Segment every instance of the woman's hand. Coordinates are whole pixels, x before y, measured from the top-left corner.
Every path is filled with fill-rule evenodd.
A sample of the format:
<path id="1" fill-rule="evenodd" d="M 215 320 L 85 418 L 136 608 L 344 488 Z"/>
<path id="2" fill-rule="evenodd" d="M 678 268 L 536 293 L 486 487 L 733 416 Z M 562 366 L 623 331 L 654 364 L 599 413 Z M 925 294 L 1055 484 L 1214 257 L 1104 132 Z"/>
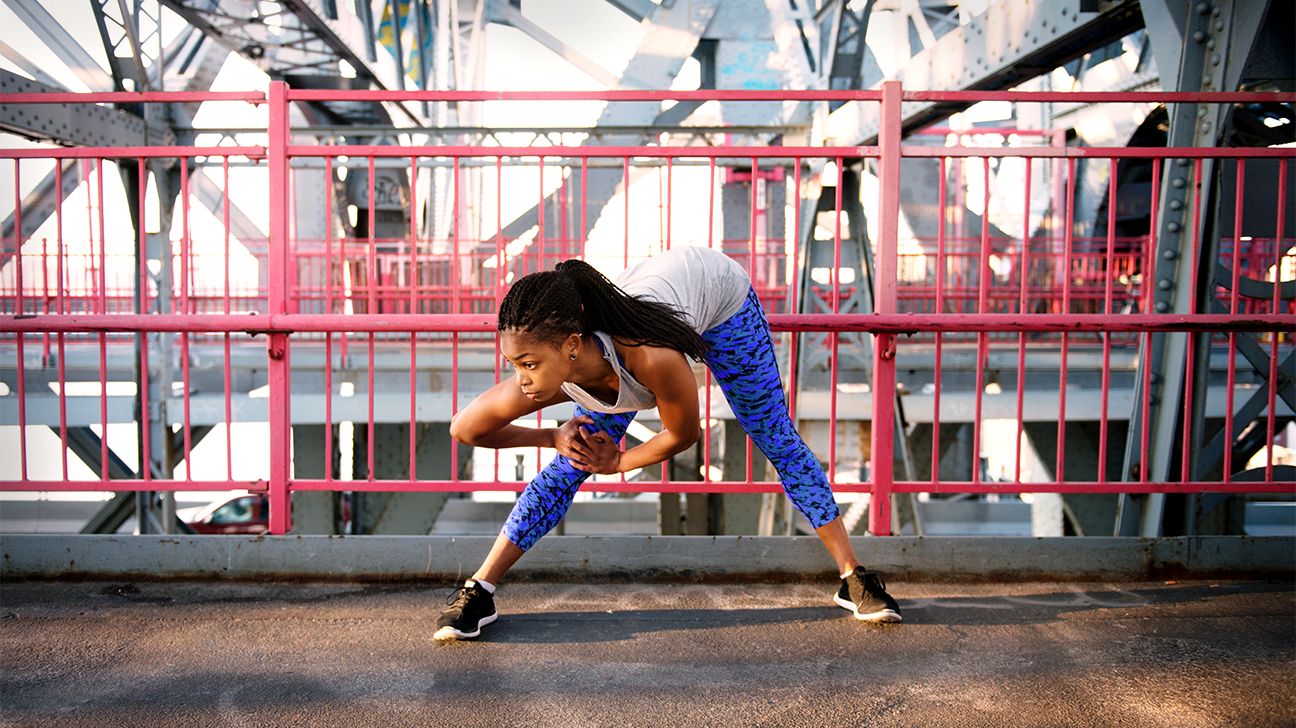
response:
<path id="1" fill-rule="evenodd" d="M 554 446 L 558 453 L 567 458 L 576 469 L 597 474 L 614 474 L 620 472 L 619 467 L 621 452 L 616 442 L 608 433 L 601 431 L 591 433 L 581 426 L 594 426 L 593 420 L 585 415 L 570 420 L 554 431 Z"/>

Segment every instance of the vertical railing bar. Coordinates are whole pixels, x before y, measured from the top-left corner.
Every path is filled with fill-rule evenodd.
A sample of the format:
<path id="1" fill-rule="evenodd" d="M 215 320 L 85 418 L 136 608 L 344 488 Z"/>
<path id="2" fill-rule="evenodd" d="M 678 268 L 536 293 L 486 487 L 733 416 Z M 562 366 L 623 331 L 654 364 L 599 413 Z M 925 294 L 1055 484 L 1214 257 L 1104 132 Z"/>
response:
<path id="1" fill-rule="evenodd" d="M 800 236 L 802 227 L 801 210 L 801 175 L 804 158 L 798 156 L 794 159 L 793 192 L 792 196 L 794 217 L 792 249 L 792 255 L 785 271 L 785 285 L 789 287 L 788 304 L 788 313 L 798 313 L 798 275 L 800 256 Z M 799 333 L 789 331 L 789 366 L 788 393 L 789 415 L 792 421 L 796 423 L 797 391 L 797 366 Z"/>
<path id="2" fill-rule="evenodd" d="M 40 256 L 41 264 L 42 292 L 41 300 L 44 306 L 44 310 L 47 315 L 53 311 L 53 304 L 55 297 L 50 295 L 49 278 L 49 268 L 48 241 L 46 237 L 41 237 L 41 252 Z M 50 356 L 50 347 L 51 335 L 45 331 L 42 335 L 42 366 L 47 366 Z M 38 313 L 40 307 L 38 303 L 37 309 Z"/>
<path id="3" fill-rule="evenodd" d="M 713 156 L 708 158 L 709 168 L 708 203 L 707 232 L 707 248 L 714 248 L 715 197 L 716 158 Z"/>
<path id="4" fill-rule="evenodd" d="M 629 156 L 623 156 L 623 177 L 624 181 L 623 188 L 623 229 L 624 233 L 623 256 L 623 268 L 628 267 L 629 263 L 630 225 L 631 220 L 630 211 L 630 192 L 631 184 Z M 626 447 L 626 440 L 624 434 L 618 445 L 623 451 Z M 624 484 L 626 480 L 626 475 L 623 471 L 619 476 L 620 482 Z"/>
<path id="5" fill-rule="evenodd" d="M 411 189 L 410 216 L 409 270 L 408 277 L 409 299 L 409 314 L 417 313 L 417 297 L 416 293 L 421 276 L 417 275 L 417 247 L 418 243 L 417 224 L 418 215 L 417 190 L 418 171 L 417 166 L 417 157 L 413 156 L 410 159 L 410 183 Z"/>
<path id="6" fill-rule="evenodd" d="M 461 282 L 462 272 L 460 252 L 461 237 L 461 159 L 457 155 L 453 160 L 453 235 L 451 252 L 452 256 L 452 286 L 453 296 L 452 313 L 461 313 Z M 452 332 L 452 359 L 451 364 L 452 380 L 451 403 L 451 420 L 458 413 L 459 378 L 459 332 Z M 450 442 L 451 463 L 450 470 L 450 480 L 458 481 L 459 442 L 451 437 Z"/>
<path id="7" fill-rule="evenodd" d="M 222 214 L 223 236 L 223 274 L 224 288 L 223 311 L 227 316 L 231 311 L 230 242 L 229 160 L 229 156 L 222 156 Z M 231 334 L 227 331 L 223 337 L 224 370 L 223 379 L 226 433 L 226 479 L 232 481 L 232 426 Z"/>
<path id="8" fill-rule="evenodd" d="M 61 162 L 56 161 L 55 167 L 56 177 L 55 211 L 56 215 L 56 284 L 57 310 L 60 315 L 66 315 L 65 278 L 62 198 L 63 200 L 63 171 Z M 59 390 L 59 409 L 62 479 L 67 482 L 69 464 L 66 407 L 67 402 L 65 360 L 65 334 L 61 331 L 56 335 L 57 347 Z"/>
<path id="9" fill-rule="evenodd" d="M 377 290 L 378 281 L 376 263 L 376 219 L 374 199 L 375 178 L 375 157 L 371 154 L 368 158 L 368 199 L 369 208 L 367 216 L 368 239 L 367 252 L 367 312 L 371 314 L 378 313 Z M 366 434 L 367 480 L 371 482 L 375 479 L 375 439 L 376 431 L 374 414 L 375 404 L 375 332 L 370 331 L 367 336 L 367 424 Z"/>
<path id="10" fill-rule="evenodd" d="M 947 206 L 948 157 L 940 156 L 938 162 L 939 166 L 937 250 L 935 274 L 935 290 L 934 313 L 939 315 L 944 313 L 943 289 L 947 254 L 945 248 L 947 237 L 946 230 L 948 213 Z M 939 454 L 943 334 L 939 331 L 935 331 L 932 441 L 931 464 L 931 480 L 934 489 L 939 480 Z"/>
<path id="11" fill-rule="evenodd" d="M 1274 438 L 1276 430 L 1276 397 L 1278 369 L 1278 346 L 1279 332 L 1275 330 L 1269 332 L 1271 347 L 1268 382 L 1268 401 L 1266 423 L 1266 449 L 1265 482 L 1272 482 L 1274 478 L 1273 472 L 1274 456 Z M 1286 186 L 1286 173 L 1287 159 L 1279 159 L 1278 171 L 1277 196 L 1278 203 L 1276 227 L 1273 296 L 1271 313 L 1277 315 L 1281 313 L 1280 306 L 1281 297 L 1280 274 L 1284 250 L 1284 237 Z"/>
<path id="12" fill-rule="evenodd" d="M 879 230 L 876 260 L 875 312 L 885 315 L 896 313 L 898 222 L 900 212 L 901 118 L 902 87 L 900 81 L 884 81 L 882 85 L 881 115 L 879 129 L 879 176 L 880 198 Z M 891 531 L 891 494 L 894 486 L 895 348 L 893 335 L 877 336 L 873 349 L 872 418 L 871 451 L 873 455 L 872 485 L 869 518 L 870 531 L 876 535 L 889 535 Z"/>
<path id="13" fill-rule="evenodd" d="M 409 264 L 407 285 L 409 289 L 409 314 L 415 314 L 417 305 L 416 290 L 418 278 L 416 253 L 417 241 L 417 189 L 418 173 L 416 156 L 410 156 L 410 199 Z M 416 404 L 417 394 L 416 383 L 417 357 L 416 351 L 417 341 L 416 332 L 412 329 L 409 333 L 410 341 L 410 367 L 408 384 L 410 401 L 409 406 L 408 458 L 409 479 L 412 484 L 416 479 Z"/>
<path id="14" fill-rule="evenodd" d="M 988 313 L 987 309 L 990 280 L 994 274 L 990 266 L 989 223 L 990 191 L 989 157 L 982 157 L 983 167 L 983 193 L 980 238 L 978 261 L 978 294 L 977 311 L 981 314 Z M 986 331 L 977 331 L 977 351 L 974 386 L 973 451 L 973 467 L 971 475 L 971 482 L 978 485 L 981 481 L 980 468 L 980 455 L 986 362 L 988 357 L 988 336 Z"/>
<path id="15" fill-rule="evenodd" d="M 146 314 L 148 309 L 147 243 L 146 224 L 146 201 L 147 173 L 144 158 L 140 157 L 137 162 L 138 238 L 138 259 L 139 291 L 137 299 L 139 303 L 139 314 Z M 151 444 L 149 420 L 150 415 L 148 392 L 148 335 L 141 331 L 138 335 L 140 354 L 139 396 L 141 405 L 140 409 L 141 457 L 139 472 L 143 480 L 147 481 L 151 480 Z"/>
<path id="16" fill-rule="evenodd" d="M 666 158 L 666 191 L 665 214 L 666 221 L 665 240 L 666 251 L 670 250 L 672 246 L 672 221 L 673 193 L 672 189 L 673 179 L 672 157 Z"/>
<path id="17" fill-rule="evenodd" d="M 1245 179 L 1245 158 L 1238 158 L 1235 185 L 1234 218 L 1231 285 L 1229 313 L 1233 315 L 1238 314 L 1240 295 L 1238 290 L 1240 279 L 1240 255 L 1242 228 L 1243 200 L 1243 187 Z M 1230 353 L 1230 359 L 1234 355 Z"/>
<path id="18" fill-rule="evenodd" d="M 288 309 L 289 226 L 287 217 L 290 192 L 288 171 L 289 105 L 287 98 L 287 83 L 272 80 L 269 91 L 268 161 L 269 165 L 269 225 L 267 307 L 270 315 L 285 314 Z M 289 337 L 284 333 L 271 334 L 268 349 L 268 367 L 270 448 L 269 499 L 270 508 L 269 531 L 271 535 L 285 535 L 292 527 L 290 492 L 292 476 Z"/>
<path id="19" fill-rule="evenodd" d="M 1224 437 L 1223 466 L 1223 482 L 1232 482 L 1232 473 L 1234 430 L 1234 414 L 1236 371 L 1236 332 L 1231 330 L 1228 334 L 1228 357 Z M 1230 315 L 1237 315 L 1239 306 L 1240 257 L 1243 207 L 1243 189 L 1245 178 L 1245 159 L 1239 158 L 1237 162 L 1235 185 L 1234 218 L 1231 286 L 1229 311 Z M 1278 285 L 1278 275 L 1275 271 L 1275 286 Z"/>
<path id="20" fill-rule="evenodd" d="M 1075 158 L 1067 158 L 1067 190 L 1065 212 L 1065 225 L 1063 233 L 1063 313 L 1070 314 L 1071 292 L 1070 288 L 1075 200 L 1075 185 L 1076 163 Z M 1057 449 L 1055 465 L 1055 480 L 1060 483 L 1065 481 L 1065 434 L 1067 391 L 1067 375 L 1069 344 L 1069 336 L 1067 332 L 1062 332 L 1059 368 L 1059 404 L 1057 432 Z"/>
<path id="21" fill-rule="evenodd" d="M 1187 482 L 1193 479 L 1193 465 L 1191 432 L 1193 407 L 1195 350 L 1198 334 L 1190 331 L 1188 338 L 1184 391 L 1183 436 L 1182 481 Z M 1203 164 L 1202 159 L 1196 159 L 1194 165 L 1191 239 L 1192 243 L 1191 299 L 1188 312 L 1195 315 L 1198 311 L 1200 283 L 1199 279 L 1202 229 L 1200 217 L 1202 208 L 1201 191 Z M 1150 380 L 1150 373 L 1144 377 L 1143 387 L 1145 392 L 1142 404 L 1144 414 L 1143 421 L 1142 462 L 1146 464 L 1148 447 L 1147 423 L 1149 417 L 1147 413 L 1149 396 L 1148 391 Z M 1209 343 L 1205 366 L 1209 369 Z M 1142 480 L 1146 481 L 1146 466 L 1142 470 L 1145 476 Z M 1212 339 L 1210 334 L 1206 334 L 1208 342 Z M 1149 290 L 1149 302 L 1152 297 Z"/>
<path id="22" fill-rule="evenodd" d="M 1139 425 L 1140 436 L 1139 467 L 1141 482 L 1146 482 L 1148 477 L 1149 412 L 1151 377 L 1150 366 L 1145 365 L 1140 367 L 1144 373 L 1140 387 L 1142 393 L 1140 407 L 1142 421 Z M 1149 227 L 1148 256 L 1145 264 L 1144 285 L 1145 300 L 1142 306 L 1144 313 L 1151 313 L 1154 309 L 1152 304 L 1156 261 L 1157 233 L 1158 225 L 1154 224 Z M 1159 210 L 1162 160 L 1154 159 L 1152 165 L 1152 182 L 1150 210 Z M 1186 352 L 1186 383 L 1192 380 L 1193 343 L 1195 334 L 1189 331 Z M 1150 364 L 1151 334 L 1143 335 L 1143 344 L 1147 351 L 1146 364 Z M 1184 451 L 1184 472 L 1187 473 L 1187 458 L 1189 449 L 1185 440 Z M 1185 406 L 1190 402 L 1192 387 L 1188 385 L 1186 389 Z M 1189 432 L 1190 422 L 1185 419 L 1185 438 Z M 1126 473 L 1121 476 L 1128 479 L 1130 474 Z"/>
<path id="23" fill-rule="evenodd" d="M 334 227 L 333 218 L 333 187 L 334 173 L 332 156 L 325 156 L 324 183 L 324 219 L 325 241 L 324 288 L 324 309 L 327 314 L 333 314 L 333 295 L 332 280 L 333 270 L 332 247 Z M 324 388 L 325 427 L 324 436 L 325 445 L 324 462 L 325 481 L 332 481 L 334 476 L 333 463 L 333 449 L 334 445 L 332 429 L 333 417 L 333 382 L 332 331 L 327 331 L 325 335 Z M 339 285 L 341 285 L 341 266 L 339 266 Z"/>
<path id="24" fill-rule="evenodd" d="M 542 153 L 537 156 L 538 184 L 538 230 L 535 244 L 540 259 L 536 271 L 545 270 L 545 257 L 546 227 L 545 223 L 546 201 L 544 178 L 544 159 L 545 155 Z M 458 178 L 456 175 L 455 184 L 455 189 L 458 190 Z M 455 207 L 457 215 L 457 197 Z"/>
<path id="25" fill-rule="evenodd" d="M 378 279 L 376 245 L 376 221 L 375 188 L 375 158 L 371 154 L 368 158 L 367 200 L 368 207 L 366 220 L 368 237 L 366 249 L 367 256 L 366 265 L 366 283 L 367 313 L 374 314 L 379 312 L 377 293 Z M 371 332 L 370 339 L 374 338 Z"/>
<path id="26" fill-rule="evenodd" d="M 830 486 L 836 483 L 836 473 L 838 388 L 840 369 L 840 334 L 834 330 L 830 335 L 831 356 L 830 375 L 830 426 L 828 476 Z M 834 202 L 834 259 L 830 279 L 832 294 L 832 311 L 834 315 L 840 315 L 841 227 L 841 219 L 843 207 L 843 181 L 844 175 L 843 158 L 837 157 L 835 161 L 837 172 Z M 873 423 L 877 423 L 877 413 L 873 412 Z M 868 255 L 870 251 L 864 250 L 863 254 Z"/>
<path id="27" fill-rule="evenodd" d="M 1029 310 L 1028 299 L 1029 257 L 1028 251 L 1031 239 L 1031 207 L 1033 158 L 1027 157 L 1023 159 L 1025 168 L 1024 181 L 1025 197 L 1023 213 L 1023 234 L 1020 253 L 1019 274 L 1019 312 L 1025 322 Z M 1026 378 L 1025 365 L 1025 331 L 1018 333 L 1017 379 L 1015 408 L 1017 428 L 1014 444 L 1014 482 L 1021 484 L 1022 444 L 1024 429 L 1024 394 Z"/>
<path id="28" fill-rule="evenodd" d="M 101 331 L 98 335 L 99 354 L 101 431 L 100 450 L 101 480 L 109 480 L 109 434 L 107 404 L 107 364 L 106 333 Z M 103 206 L 103 159 L 98 159 L 95 164 L 96 174 L 96 190 L 98 215 L 99 255 L 98 287 L 100 313 L 106 315 L 108 311 L 106 284 L 106 230 Z"/>
<path id="29" fill-rule="evenodd" d="M 1110 321 L 1115 314 L 1113 307 L 1113 281 L 1118 169 L 1118 159 L 1110 158 L 1107 216 L 1104 299 L 1103 311 Z M 1101 376 L 1101 391 L 1098 460 L 1096 481 L 1104 484 L 1107 480 L 1107 464 L 1111 355 L 1111 331 L 1103 331 L 1103 362 Z"/>
<path id="30" fill-rule="evenodd" d="M 712 481 L 712 368 L 708 367 L 704 377 L 706 388 L 706 429 L 702 443 L 702 479 L 707 482 Z M 708 165 L 709 183 L 706 187 L 706 247 L 713 250 L 715 246 L 715 157 L 708 157 Z"/>
<path id="31" fill-rule="evenodd" d="M 628 267 L 629 263 L 629 258 L 630 224 L 631 220 L 630 211 L 630 189 L 631 185 L 630 172 L 630 158 L 626 155 L 623 159 L 623 176 L 624 180 L 623 191 L 623 229 L 624 233 L 623 258 L 623 268 Z"/>
<path id="32" fill-rule="evenodd" d="M 758 158 L 752 157 L 751 162 L 749 225 L 749 277 L 754 287 L 756 285 L 758 265 L 756 251 L 757 223 L 757 208 L 758 204 L 757 195 Z M 755 479 L 753 456 L 753 444 L 750 436 L 744 436 L 745 453 L 746 480 L 750 485 Z"/>
<path id="33" fill-rule="evenodd" d="M 25 314 L 22 245 L 22 210 L 20 160 L 14 159 L 14 243 L 16 272 L 16 312 L 20 315 Z M 20 451 L 20 474 L 23 481 L 28 480 L 25 371 L 25 334 L 19 331 L 16 336 L 17 372 L 17 385 Z"/>
<path id="34" fill-rule="evenodd" d="M 185 316 L 193 314 L 190 295 L 190 244 L 189 185 L 187 160 L 182 157 L 179 161 L 181 182 L 180 198 L 182 219 L 181 240 L 181 287 L 180 308 Z M 181 332 L 181 359 L 183 390 L 183 452 L 187 481 L 192 481 L 191 452 L 192 447 L 190 410 L 191 394 L 189 356 L 189 332 Z"/>
<path id="35" fill-rule="evenodd" d="M 496 218 L 495 252 L 496 256 L 496 289 L 495 304 L 497 308 L 504 295 L 505 271 L 505 260 L 502 233 L 502 157 L 497 156 L 495 160 L 496 164 L 496 185 L 497 197 L 495 206 Z M 582 158 L 581 211 L 582 238 L 585 236 L 586 192 L 586 173 L 588 165 L 588 158 Z M 494 336 L 494 361 L 495 383 L 500 383 L 502 375 L 502 364 L 499 337 Z M 494 480 L 501 481 L 499 470 L 500 458 L 499 449 L 493 449 L 494 465 Z"/>

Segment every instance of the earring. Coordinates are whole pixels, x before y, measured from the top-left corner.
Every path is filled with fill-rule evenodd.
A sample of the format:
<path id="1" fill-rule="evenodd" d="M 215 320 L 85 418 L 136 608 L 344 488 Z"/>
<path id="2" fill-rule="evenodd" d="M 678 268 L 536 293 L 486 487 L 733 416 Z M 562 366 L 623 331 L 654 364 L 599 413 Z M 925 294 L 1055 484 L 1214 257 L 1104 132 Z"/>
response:
<path id="1" fill-rule="evenodd" d="M 572 352 L 569 356 L 569 359 L 573 361 L 577 358 L 577 356 L 576 352 Z"/>

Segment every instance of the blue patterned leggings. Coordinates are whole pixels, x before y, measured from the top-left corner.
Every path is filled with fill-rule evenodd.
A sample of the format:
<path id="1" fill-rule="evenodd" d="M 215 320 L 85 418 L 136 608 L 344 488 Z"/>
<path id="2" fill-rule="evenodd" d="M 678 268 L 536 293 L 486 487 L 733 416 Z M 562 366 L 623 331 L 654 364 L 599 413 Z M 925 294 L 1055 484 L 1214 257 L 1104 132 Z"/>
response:
<path id="1" fill-rule="evenodd" d="M 821 465 L 801 438 L 789 416 L 774 352 L 769 324 L 753 289 L 740 312 L 701 335 L 710 347 L 705 361 L 743 428 L 776 469 L 788 497 L 815 529 L 837 519 L 839 511 Z M 503 528 L 507 538 L 525 552 L 558 523 L 569 507 L 578 488 L 591 475 L 572 466 L 564 456 L 558 455 L 525 487 Z M 596 427 L 619 441 L 634 416 L 633 412 L 612 414 L 589 411 L 577 405 L 575 415 L 592 417 Z"/>

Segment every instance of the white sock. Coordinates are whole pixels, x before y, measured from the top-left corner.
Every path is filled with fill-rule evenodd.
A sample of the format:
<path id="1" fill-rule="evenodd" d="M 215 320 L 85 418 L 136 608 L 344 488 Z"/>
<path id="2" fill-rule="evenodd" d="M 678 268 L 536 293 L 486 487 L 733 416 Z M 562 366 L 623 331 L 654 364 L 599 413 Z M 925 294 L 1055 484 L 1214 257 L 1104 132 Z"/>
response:
<path id="1" fill-rule="evenodd" d="M 851 570 L 841 574 L 840 577 L 841 579 L 845 579 L 854 574 L 855 572 L 853 569 Z"/>
<path id="2" fill-rule="evenodd" d="M 496 586 L 484 580 L 478 579 L 469 579 L 465 582 L 465 586 L 472 586 L 475 584 L 479 585 L 485 589 L 489 594 L 494 594 L 496 590 Z"/>

